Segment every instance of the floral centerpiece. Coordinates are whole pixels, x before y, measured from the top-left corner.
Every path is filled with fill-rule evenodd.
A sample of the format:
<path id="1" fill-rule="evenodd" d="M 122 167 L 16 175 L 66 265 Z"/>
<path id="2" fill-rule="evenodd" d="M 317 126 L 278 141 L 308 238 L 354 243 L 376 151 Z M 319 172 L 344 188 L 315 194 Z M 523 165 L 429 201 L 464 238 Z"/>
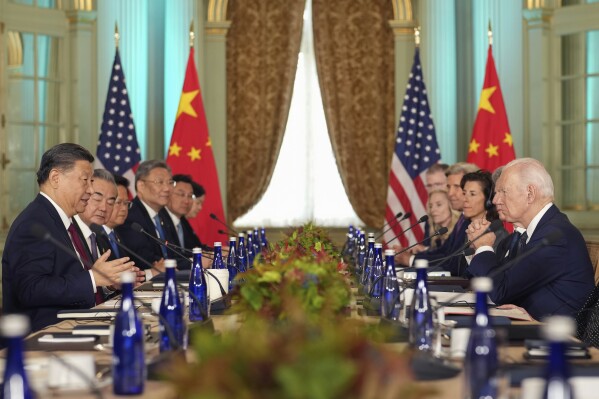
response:
<path id="1" fill-rule="evenodd" d="M 412 383 L 408 356 L 389 349 L 378 343 L 381 333 L 355 319 L 348 318 L 346 310 L 350 302 L 350 289 L 345 275 L 338 267 L 339 254 L 325 230 L 309 223 L 295 230 L 262 254 L 262 261 L 246 272 L 238 275 L 239 287 L 233 295 L 236 303 L 231 310 L 242 314 L 243 322 L 238 330 L 225 332 L 219 336 L 201 329 L 195 332 L 192 342 L 192 349 L 197 361 L 190 364 L 179 361 L 170 369 L 169 378 L 176 385 L 179 397 L 219 399 L 230 398 L 255 399 L 286 398 L 326 399 L 357 398 L 420 398 L 431 392 Z"/>

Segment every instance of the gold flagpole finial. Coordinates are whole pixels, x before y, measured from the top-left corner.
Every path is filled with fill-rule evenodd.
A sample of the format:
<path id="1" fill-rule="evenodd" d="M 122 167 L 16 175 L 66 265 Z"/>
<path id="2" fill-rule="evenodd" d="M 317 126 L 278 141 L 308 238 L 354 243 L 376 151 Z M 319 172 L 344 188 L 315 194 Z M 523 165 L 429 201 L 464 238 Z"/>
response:
<path id="1" fill-rule="evenodd" d="M 119 44 L 120 34 L 119 35 L 118 25 L 116 21 L 115 24 L 115 30 L 114 37 L 115 41 L 115 45 L 118 49 Z"/>
<path id="2" fill-rule="evenodd" d="M 194 41 L 195 37 L 193 19 L 190 25 L 189 38 L 189 45 L 190 47 L 194 47 Z"/>
<path id="3" fill-rule="evenodd" d="M 419 47 L 420 43 L 420 26 L 414 28 L 415 42 L 416 47 Z"/>
<path id="4" fill-rule="evenodd" d="M 491 22 L 489 19 L 488 30 L 488 37 L 489 45 L 492 45 L 493 43 L 493 34 L 491 26 Z"/>

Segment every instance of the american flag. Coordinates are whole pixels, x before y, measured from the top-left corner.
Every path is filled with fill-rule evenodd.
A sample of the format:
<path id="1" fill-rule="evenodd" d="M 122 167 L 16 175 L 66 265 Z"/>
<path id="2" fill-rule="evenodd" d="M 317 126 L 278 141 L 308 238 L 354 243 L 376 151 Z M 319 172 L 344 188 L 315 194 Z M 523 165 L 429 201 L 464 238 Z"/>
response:
<path id="1" fill-rule="evenodd" d="M 97 150 L 96 166 L 126 177 L 133 183 L 135 172 L 141 159 L 127 90 L 118 49 L 116 51 L 107 95 Z M 135 188 L 131 184 L 129 189 L 134 197 Z"/>
<path id="2" fill-rule="evenodd" d="M 441 158 L 436 138 L 421 67 L 418 47 L 416 49 L 412 69 L 410 73 L 396 137 L 396 143 L 390 171 L 385 219 L 388 224 L 396 226 L 384 234 L 384 241 L 389 242 L 397 235 L 414 223 L 421 217 L 426 214 L 427 193 L 424 183 L 424 175 L 427 169 Z M 424 224 L 419 224 L 398 239 L 403 247 L 420 241 L 424 238 Z M 400 224 L 394 224 L 395 216 L 400 211 L 404 213 L 411 212 L 411 217 Z"/>

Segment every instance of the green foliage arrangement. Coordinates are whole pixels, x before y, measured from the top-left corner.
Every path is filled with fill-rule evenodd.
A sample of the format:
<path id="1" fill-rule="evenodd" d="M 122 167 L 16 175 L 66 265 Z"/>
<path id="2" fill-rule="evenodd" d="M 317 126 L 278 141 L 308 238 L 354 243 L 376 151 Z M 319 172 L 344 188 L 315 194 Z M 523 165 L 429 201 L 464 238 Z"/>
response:
<path id="1" fill-rule="evenodd" d="M 430 392 L 412 383 L 408 356 L 378 344 L 373 329 L 354 319 L 346 317 L 351 294 L 348 279 L 339 261 L 339 254 L 325 230 L 310 223 L 291 232 L 285 239 L 263 252 L 261 261 L 247 272 L 238 275 L 240 285 L 233 297 L 235 304 L 232 310 L 243 320 L 238 330 L 226 331 L 219 335 L 200 329 L 194 333 L 191 350 L 197 360 L 191 364 L 178 359 L 167 375 L 177 389 L 178 397 L 204 399 L 340 399 L 417 398 L 426 397 Z"/>

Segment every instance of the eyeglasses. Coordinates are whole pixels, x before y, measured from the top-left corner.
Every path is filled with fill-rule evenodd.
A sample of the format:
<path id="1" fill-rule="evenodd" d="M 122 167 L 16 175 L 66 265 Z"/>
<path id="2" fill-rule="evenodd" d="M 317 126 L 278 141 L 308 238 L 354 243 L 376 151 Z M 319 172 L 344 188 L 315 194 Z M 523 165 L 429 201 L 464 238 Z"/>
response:
<path id="1" fill-rule="evenodd" d="M 130 208 L 132 204 L 132 202 L 128 200 L 116 200 L 114 203 L 115 206 L 125 206 L 128 208 Z"/>
<path id="2" fill-rule="evenodd" d="M 166 180 L 151 180 L 139 179 L 142 181 L 155 184 L 159 186 L 173 187 L 174 186 L 174 182 L 171 178 L 171 180 L 164 181 Z"/>
<path id="3" fill-rule="evenodd" d="M 171 193 L 181 198 L 194 199 L 195 199 L 195 197 L 193 193 L 191 194 L 187 194 L 183 192 L 179 191 L 174 191 Z"/>

